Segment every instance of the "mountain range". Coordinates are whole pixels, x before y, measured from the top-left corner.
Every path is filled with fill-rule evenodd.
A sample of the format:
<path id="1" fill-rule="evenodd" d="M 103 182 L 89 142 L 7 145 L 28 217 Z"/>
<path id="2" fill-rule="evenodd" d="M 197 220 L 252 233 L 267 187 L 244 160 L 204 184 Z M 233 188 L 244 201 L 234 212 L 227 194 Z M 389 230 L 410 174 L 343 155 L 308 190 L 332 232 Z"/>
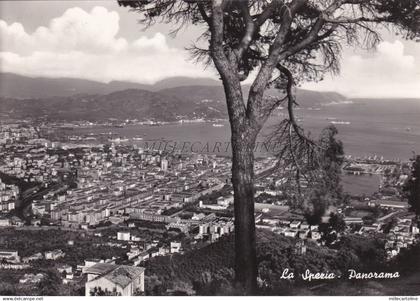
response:
<path id="1" fill-rule="evenodd" d="M 220 82 L 212 79 L 176 77 L 163 80 L 151 85 L 115 81 L 108 83 L 102 83 L 88 80 L 63 78 L 56 79 L 44 78 L 32 78 L 9 73 L 0 73 L 0 116 L 11 118 L 38 118 L 42 117 L 51 120 L 73 121 L 78 120 L 101 121 L 112 119 L 122 120 L 129 119 L 163 121 L 172 121 L 203 118 L 207 120 L 222 119 L 227 118 L 227 113 L 224 92 Z M 330 92 L 318 92 L 300 89 L 296 92 L 299 103 L 302 107 L 317 107 L 330 103 L 344 102 L 346 98 L 338 93 Z M 267 94 L 281 96 L 277 90 L 269 90 Z M 243 86 L 243 92 L 246 96 L 249 86 Z"/>

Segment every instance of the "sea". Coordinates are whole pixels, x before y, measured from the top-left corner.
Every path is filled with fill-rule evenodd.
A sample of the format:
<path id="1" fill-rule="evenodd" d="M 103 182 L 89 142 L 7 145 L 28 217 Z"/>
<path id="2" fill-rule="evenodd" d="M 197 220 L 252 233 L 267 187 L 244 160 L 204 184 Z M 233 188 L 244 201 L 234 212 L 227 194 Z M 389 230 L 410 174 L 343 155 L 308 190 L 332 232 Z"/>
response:
<path id="1" fill-rule="evenodd" d="M 343 142 L 345 154 L 353 157 L 376 156 L 391 160 L 407 160 L 413 156 L 413 152 L 420 153 L 420 99 L 355 99 L 347 101 L 327 103 L 317 107 L 296 108 L 296 115 L 302 127 L 315 139 L 325 127 L 334 124 L 338 130 L 338 138 Z M 164 124 L 159 126 L 141 125 L 127 125 L 121 128 L 113 127 L 91 127 L 75 128 L 72 132 L 76 134 L 82 134 L 111 132 L 115 137 L 130 138 L 136 137 L 143 140 L 130 140 L 130 143 L 149 146 L 156 141 L 167 142 L 167 148 L 175 144 L 178 150 L 183 146 L 186 151 L 192 148 L 194 151 L 230 155 L 230 127 L 228 121 L 220 121 L 218 122 L 191 122 Z M 285 118 L 286 114 L 285 110 L 278 110 L 267 122 L 259 137 L 259 141 L 263 142 L 281 120 Z M 256 152 L 265 150 L 261 146 Z"/>
<path id="2" fill-rule="evenodd" d="M 297 107 L 296 115 L 302 127 L 315 139 L 325 127 L 334 124 L 338 130 L 338 137 L 343 143 L 345 154 L 352 157 L 361 157 L 374 156 L 385 159 L 407 161 L 416 153 L 420 153 L 420 99 L 354 99 L 341 102 L 333 102 L 311 107 Z M 107 132 L 112 132 L 116 137 L 127 138 L 133 143 L 143 147 L 158 146 L 160 142 L 162 147 L 186 151 L 191 150 L 198 152 L 226 155 L 230 155 L 230 127 L 228 121 L 219 121 L 217 122 L 190 122 L 166 124 L 157 126 L 143 125 L 128 125 L 121 128 L 113 127 L 95 127 L 77 128 L 71 131 L 75 134 L 91 134 Z M 377 190 L 380 180 L 377 176 L 367 178 L 347 175 L 343 177 L 343 185 L 346 191 L 356 194 L 371 194 Z M 265 141 L 267 136 L 272 132 L 277 124 L 286 117 L 286 110 L 276 110 L 272 117 L 268 120 L 259 137 L 260 142 Z M 265 148 L 256 149 L 256 156 L 266 156 Z M 134 136 L 138 140 L 131 140 Z"/>
<path id="3" fill-rule="evenodd" d="M 381 180 L 381 176 L 376 174 L 366 175 L 356 175 L 342 174 L 341 178 L 341 182 L 343 189 L 343 191 L 348 193 L 354 196 L 369 196 L 378 191 Z"/>

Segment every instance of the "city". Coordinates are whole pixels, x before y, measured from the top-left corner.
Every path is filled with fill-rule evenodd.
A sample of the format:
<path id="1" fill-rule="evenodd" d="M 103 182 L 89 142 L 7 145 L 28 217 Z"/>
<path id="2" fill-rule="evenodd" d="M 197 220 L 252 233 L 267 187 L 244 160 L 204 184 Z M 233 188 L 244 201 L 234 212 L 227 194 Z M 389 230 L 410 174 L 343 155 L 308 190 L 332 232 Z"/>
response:
<path id="1" fill-rule="evenodd" d="M 0 171 L 2 178 L 0 186 L 1 207 L 0 230 L 2 234 L 0 254 L 2 278 L 14 270 L 15 288 L 27 293 L 47 277 L 46 268 L 54 271 L 68 290 L 90 294 L 101 294 L 96 283 L 98 277 L 108 277 L 122 295 L 145 294 L 144 277 L 148 274 L 147 261 L 155 257 L 189 253 L 213 243 L 234 231 L 233 204 L 233 192 L 230 182 L 231 161 L 227 157 L 197 153 L 165 152 L 127 144 L 75 144 L 71 142 L 57 142 L 40 137 L 40 129 L 28 122 L 1 123 Z M 402 188 L 408 179 L 411 169 L 410 162 L 395 162 L 371 156 L 364 158 L 346 158 L 342 173 L 362 176 L 375 174 L 381 177 L 379 189 L 371 195 L 349 195 L 344 202 L 328 208 L 322 219 L 326 223 L 332 214 L 341 216 L 345 225 L 341 232 L 331 238 L 325 238 L 330 234 L 318 224 L 309 224 L 304 215 L 287 196 L 287 175 L 272 170 L 275 163 L 275 157 L 258 158 L 255 168 L 258 178 L 256 189 L 255 219 L 257 229 L 295 240 L 299 254 L 305 254 L 307 241 L 326 248 L 348 234 L 354 234 L 365 237 L 383 235 L 385 256 L 390 260 L 418 241 L 419 231 L 414 214 L 402 194 Z M 128 269 L 131 276 L 121 285 L 108 275 L 116 269 Z M 50 233 L 41 244 L 34 243 L 31 249 L 25 247 L 44 233 Z M 110 283 L 106 288 L 110 293 L 115 287 Z M 60 236 L 60 240 L 53 240 L 54 236 Z"/>
<path id="2" fill-rule="evenodd" d="M 420 0 L 130 0 L 58 1 L 2 0 L 0 6 L 0 295 L 4 299 L 40 301 L 61 297 L 84 298 L 94 296 L 123 297 L 182 296 L 277 296 L 283 298 L 329 296 L 379 296 L 393 300 L 417 301 L 420 291 L 420 85 Z"/>

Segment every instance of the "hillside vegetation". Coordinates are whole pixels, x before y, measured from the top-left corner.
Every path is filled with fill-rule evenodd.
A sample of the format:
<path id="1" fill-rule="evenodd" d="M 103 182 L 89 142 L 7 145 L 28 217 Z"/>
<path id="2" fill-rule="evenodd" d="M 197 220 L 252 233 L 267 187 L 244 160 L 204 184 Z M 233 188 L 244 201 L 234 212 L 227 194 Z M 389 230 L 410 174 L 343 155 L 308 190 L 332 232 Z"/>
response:
<path id="1" fill-rule="evenodd" d="M 368 238 L 352 235 L 343 238 L 340 243 L 333 249 L 318 246 L 308 241 L 306 254 L 301 255 L 297 253 L 296 244 L 297 240 L 277 235 L 267 231 L 257 231 L 257 253 L 259 268 L 260 293 L 266 295 L 358 295 L 367 292 L 374 295 L 393 294 L 401 294 L 401 285 L 409 285 L 412 274 L 420 272 L 419 264 L 407 264 L 415 262 L 418 256 L 414 249 L 405 253 L 403 257 L 397 259 L 393 262 L 386 263 L 383 248 L 383 241 L 380 237 L 376 238 Z M 146 278 L 147 295 L 165 294 L 167 290 L 200 295 L 234 295 L 241 294 L 232 287 L 234 258 L 234 240 L 233 236 L 222 237 L 218 242 L 186 254 L 154 258 L 146 263 Z M 354 269 L 359 272 L 384 271 L 399 271 L 401 279 L 367 280 L 348 280 L 348 269 Z M 331 272 L 342 276 L 339 280 L 321 280 L 303 281 L 300 275 L 308 269 L 312 272 Z M 292 281 L 281 279 L 281 275 L 286 268 L 295 273 L 296 278 Z M 384 286 L 388 289 L 381 291 Z M 393 282 L 402 284 L 397 286 Z"/>

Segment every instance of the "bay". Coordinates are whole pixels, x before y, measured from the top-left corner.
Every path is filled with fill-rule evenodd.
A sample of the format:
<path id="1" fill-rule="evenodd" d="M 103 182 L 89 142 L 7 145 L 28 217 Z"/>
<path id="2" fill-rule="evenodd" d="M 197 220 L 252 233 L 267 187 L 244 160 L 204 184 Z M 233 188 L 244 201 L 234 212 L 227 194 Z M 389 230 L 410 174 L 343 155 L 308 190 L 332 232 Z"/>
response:
<path id="1" fill-rule="evenodd" d="M 319 107 L 297 108 L 296 113 L 303 127 L 313 137 L 317 137 L 324 128 L 334 123 L 339 133 L 338 138 L 343 142 L 345 154 L 357 157 L 376 155 L 391 160 L 407 160 L 412 157 L 413 152 L 420 153 L 420 100 L 414 99 L 402 99 L 398 100 L 390 99 L 355 99 L 347 102 L 327 104 Z M 106 132 L 110 131 L 118 137 L 127 138 L 140 137 L 144 140 L 131 141 L 141 146 L 146 144 L 150 146 L 152 141 L 166 141 L 169 146 L 175 144 L 178 150 L 184 145 L 187 151 L 193 143 L 196 147 L 192 150 L 207 153 L 215 153 L 221 155 L 230 155 L 230 127 L 227 121 L 214 123 L 210 122 L 179 123 L 156 126 L 142 125 L 128 125 L 122 128 L 97 127 L 87 128 L 77 128 L 71 132 L 82 134 Z M 264 141 L 269 133 L 273 130 L 273 126 L 286 117 L 285 110 L 278 110 L 267 122 L 259 137 L 259 141 Z M 264 155 L 264 148 L 256 149 L 257 156 Z"/>

